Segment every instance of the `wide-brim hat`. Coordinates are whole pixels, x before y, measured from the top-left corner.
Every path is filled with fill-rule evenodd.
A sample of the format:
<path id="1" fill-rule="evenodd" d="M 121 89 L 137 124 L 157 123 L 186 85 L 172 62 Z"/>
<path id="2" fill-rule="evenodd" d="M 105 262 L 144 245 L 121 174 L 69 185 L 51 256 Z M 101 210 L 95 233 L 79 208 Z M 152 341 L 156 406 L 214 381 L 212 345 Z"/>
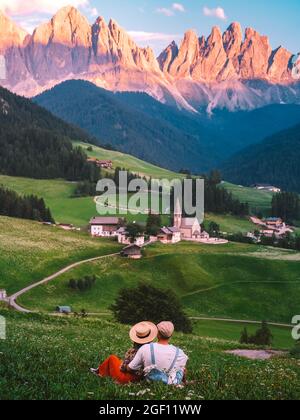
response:
<path id="1" fill-rule="evenodd" d="M 129 334 L 130 338 L 134 343 L 143 344 L 151 343 L 157 336 L 158 332 L 156 325 L 151 322 L 145 321 L 137 324 L 132 327 Z"/>

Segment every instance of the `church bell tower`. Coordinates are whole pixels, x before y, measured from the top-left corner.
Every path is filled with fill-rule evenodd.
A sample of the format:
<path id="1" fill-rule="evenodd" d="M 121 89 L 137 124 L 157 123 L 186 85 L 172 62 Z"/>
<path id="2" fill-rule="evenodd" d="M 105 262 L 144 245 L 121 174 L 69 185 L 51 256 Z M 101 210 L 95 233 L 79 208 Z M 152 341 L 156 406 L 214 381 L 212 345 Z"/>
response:
<path id="1" fill-rule="evenodd" d="M 182 210 L 179 198 L 178 198 L 176 202 L 176 205 L 174 211 L 174 226 L 179 229 L 181 228 L 182 220 Z"/>

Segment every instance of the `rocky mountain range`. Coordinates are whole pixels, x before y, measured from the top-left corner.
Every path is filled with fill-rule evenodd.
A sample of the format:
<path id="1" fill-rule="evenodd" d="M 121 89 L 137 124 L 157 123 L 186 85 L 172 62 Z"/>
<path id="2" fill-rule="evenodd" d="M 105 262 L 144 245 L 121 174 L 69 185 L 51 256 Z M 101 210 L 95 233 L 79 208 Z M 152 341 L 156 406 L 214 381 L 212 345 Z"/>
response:
<path id="1" fill-rule="evenodd" d="M 200 37 L 193 31 L 187 31 L 180 46 L 173 42 L 156 58 L 152 48 L 140 48 L 120 26 L 113 19 L 107 24 L 101 16 L 92 25 L 75 7 L 64 7 L 52 19 L 36 28 L 32 35 L 28 34 L 0 12 L 0 53 L 6 57 L 7 79 L 1 83 L 14 92 L 30 97 L 42 92 L 65 80 L 74 79 L 84 79 L 108 90 L 117 91 L 138 91 L 145 92 L 164 103 L 195 111 L 206 109 L 209 113 L 216 108 L 225 108 L 232 111 L 253 109 L 270 104 L 283 103 L 300 103 L 300 83 L 292 77 L 292 64 L 293 54 L 282 47 L 272 50 L 268 38 L 251 28 L 247 28 L 244 35 L 240 24 L 232 23 L 223 35 L 219 27 L 214 27 L 208 38 Z"/>

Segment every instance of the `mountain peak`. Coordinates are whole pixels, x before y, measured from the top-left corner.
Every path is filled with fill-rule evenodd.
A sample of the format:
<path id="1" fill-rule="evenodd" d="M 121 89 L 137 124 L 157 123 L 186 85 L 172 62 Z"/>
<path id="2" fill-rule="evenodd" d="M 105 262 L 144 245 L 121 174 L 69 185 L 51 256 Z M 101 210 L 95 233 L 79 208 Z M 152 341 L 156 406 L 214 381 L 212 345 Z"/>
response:
<path id="1" fill-rule="evenodd" d="M 28 34 L 26 31 L 21 28 L 9 18 L 3 10 L 0 10 L 0 52 L 4 52 L 8 48 L 15 46 L 21 46 L 25 39 Z"/>

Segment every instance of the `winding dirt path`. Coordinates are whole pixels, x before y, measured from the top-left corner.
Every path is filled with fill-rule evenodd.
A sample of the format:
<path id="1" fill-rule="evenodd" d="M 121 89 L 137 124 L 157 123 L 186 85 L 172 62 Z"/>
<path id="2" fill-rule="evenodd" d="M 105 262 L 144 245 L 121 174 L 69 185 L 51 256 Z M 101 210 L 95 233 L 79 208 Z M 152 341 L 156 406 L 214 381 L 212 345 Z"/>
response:
<path id="1" fill-rule="evenodd" d="M 32 313 L 33 311 L 26 309 L 19 305 L 16 301 L 20 296 L 35 288 L 39 286 L 47 283 L 55 279 L 65 273 L 81 265 L 89 263 L 103 259 L 108 258 L 114 257 L 119 255 L 119 253 L 115 253 L 113 254 L 105 255 L 84 260 L 74 263 L 62 269 L 50 276 L 38 282 L 26 287 L 9 297 L 7 300 L 10 306 L 16 310 L 23 313 Z"/>

